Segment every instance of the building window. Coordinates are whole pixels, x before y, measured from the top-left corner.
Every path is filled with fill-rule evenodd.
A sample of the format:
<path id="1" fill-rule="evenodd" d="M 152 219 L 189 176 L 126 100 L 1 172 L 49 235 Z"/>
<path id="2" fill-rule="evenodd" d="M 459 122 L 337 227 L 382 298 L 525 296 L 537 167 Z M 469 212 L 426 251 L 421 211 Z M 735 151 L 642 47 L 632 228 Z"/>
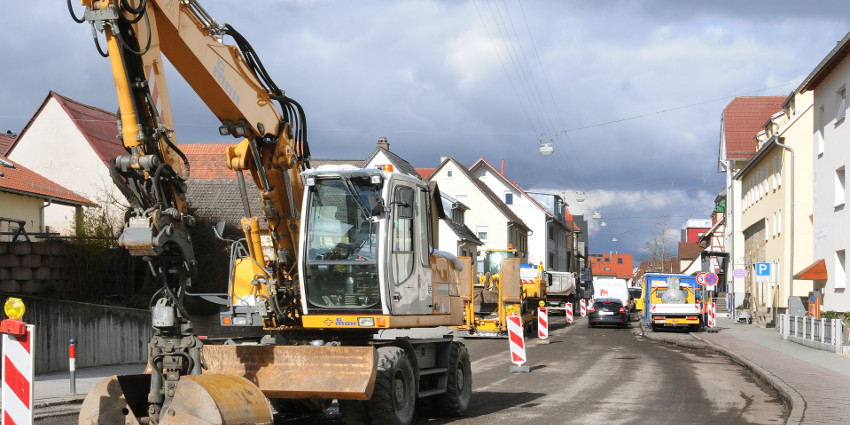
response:
<path id="1" fill-rule="evenodd" d="M 453 170 L 447 170 L 446 174 L 448 178 L 452 178 L 453 176 Z"/>
<path id="2" fill-rule="evenodd" d="M 776 223 L 777 230 L 776 234 L 780 234 L 782 230 L 782 212 L 780 208 L 777 212 Z"/>
<path id="3" fill-rule="evenodd" d="M 836 124 L 840 123 L 844 119 L 846 115 L 846 88 L 843 88 L 838 91 L 838 109 L 836 112 Z"/>
<path id="4" fill-rule="evenodd" d="M 845 169 L 843 166 L 835 171 L 834 186 L 834 205 L 836 208 L 845 205 Z"/>
<path id="5" fill-rule="evenodd" d="M 513 203 L 513 194 L 511 193 L 505 193 L 505 204 L 510 205 L 514 204 Z"/>
<path id="6" fill-rule="evenodd" d="M 772 185 L 772 190 L 776 190 L 778 186 L 777 183 L 777 157 L 774 157 L 772 161 L 771 175 Z"/>
<path id="7" fill-rule="evenodd" d="M 770 221 L 769 217 L 765 217 L 765 224 L 764 229 L 765 241 L 768 241 L 770 236 L 771 230 L 770 225 Z"/>
<path id="8" fill-rule="evenodd" d="M 488 236 L 488 226 L 477 226 L 476 229 L 476 233 L 478 238 L 482 241 L 486 241 Z"/>
<path id="9" fill-rule="evenodd" d="M 824 106 L 821 106 L 818 111 L 818 124 L 816 136 L 817 140 L 817 144 L 816 151 L 818 156 L 821 157 L 824 152 L 824 125 L 825 113 Z"/>
<path id="10" fill-rule="evenodd" d="M 835 271 L 835 288 L 846 288 L 846 279 L 845 256 L 845 250 L 840 250 L 835 252 L 835 263 L 834 267 Z"/>
<path id="11" fill-rule="evenodd" d="M 623 260 L 622 258 L 618 258 L 617 261 L 618 264 L 623 264 Z"/>
<path id="12" fill-rule="evenodd" d="M 778 212 L 774 212 L 773 217 L 773 235 L 776 236 L 779 234 L 779 222 L 777 218 Z"/>
<path id="13" fill-rule="evenodd" d="M 780 157 L 777 162 L 777 167 L 775 168 L 776 180 L 777 188 L 781 187 L 782 181 L 782 161 Z"/>

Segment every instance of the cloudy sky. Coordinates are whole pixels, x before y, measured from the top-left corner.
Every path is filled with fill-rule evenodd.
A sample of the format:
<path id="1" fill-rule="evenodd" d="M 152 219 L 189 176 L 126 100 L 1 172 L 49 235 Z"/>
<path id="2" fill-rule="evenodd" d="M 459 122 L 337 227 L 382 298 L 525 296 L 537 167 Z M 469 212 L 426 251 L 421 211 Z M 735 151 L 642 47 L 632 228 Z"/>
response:
<path id="1" fill-rule="evenodd" d="M 528 190 L 564 193 L 574 214 L 601 212 L 607 227 L 594 220 L 589 227 L 591 252 L 632 252 L 639 260 L 660 216 L 666 215 L 675 234 L 687 218 L 708 218 L 724 178 L 716 171 L 721 111 L 735 95 L 788 95 L 850 29 L 845 1 L 610 1 L 606 0 L 562 1 L 473 0 L 455 1 L 272 1 L 254 2 L 214 0 L 203 5 L 220 22 L 230 23 L 251 42 L 277 85 L 302 104 L 306 112 L 312 153 L 315 158 L 364 158 L 373 150 L 378 137 L 388 137 L 392 150 L 420 168 L 437 167 L 440 157 L 449 155 L 470 166 L 480 156 L 497 165 L 504 159 L 506 175 Z M 0 131 L 19 131 L 50 90 L 108 111 L 117 109 L 108 61 L 97 54 L 88 26 L 73 23 L 64 2 L 8 3 L 0 20 L 0 53 L 4 59 L 0 72 Z M 219 137 L 217 120 L 173 71 L 168 80 L 179 143 L 230 143 L 232 139 Z M 555 154 L 542 157 L 537 146 L 540 141 L 553 143 Z M 574 199 L 577 190 L 586 193 L 583 203 Z"/>

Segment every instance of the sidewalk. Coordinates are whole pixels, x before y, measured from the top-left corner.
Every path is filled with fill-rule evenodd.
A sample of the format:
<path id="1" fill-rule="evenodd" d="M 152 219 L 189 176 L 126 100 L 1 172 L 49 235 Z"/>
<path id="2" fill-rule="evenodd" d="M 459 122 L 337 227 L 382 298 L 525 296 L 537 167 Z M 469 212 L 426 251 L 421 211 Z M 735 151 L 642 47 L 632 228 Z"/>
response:
<path id="1" fill-rule="evenodd" d="M 93 389 L 95 385 L 103 379 L 112 375 L 139 374 L 144 372 L 145 364 L 131 364 L 125 365 L 104 366 L 78 369 L 75 373 L 75 394 L 70 393 L 70 371 L 65 371 L 36 375 L 33 390 L 33 415 L 35 419 L 53 416 L 59 416 L 79 412 L 80 406 L 87 393 Z"/>
<path id="2" fill-rule="evenodd" d="M 850 405 L 847 401 L 847 396 L 850 392 L 850 359 L 841 355 L 808 347 L 783 339 L 776 329 L 769 329 L 751 325 L 735 323 L 730 318 L 718 318 L 717 333 L 700 332 L 688 334 L 644 331 L 646 337 L 655 340 L 697 348 L 706 348 L 704 344 L 726 355 L 751 370 L 779 392 L 788 403 L 791 410 L 787 424 L 846 424 L 850 415 Z"/>

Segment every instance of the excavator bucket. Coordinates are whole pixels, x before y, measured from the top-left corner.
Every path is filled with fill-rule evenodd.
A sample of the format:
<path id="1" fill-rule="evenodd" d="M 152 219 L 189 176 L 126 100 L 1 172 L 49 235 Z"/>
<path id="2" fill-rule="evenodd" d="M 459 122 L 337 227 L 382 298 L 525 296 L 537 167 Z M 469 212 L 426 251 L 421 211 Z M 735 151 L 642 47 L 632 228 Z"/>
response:
<path id="1" fill-rule="evenodd" d="M 266 398 L 368 400 L 374 388 L 377 364 L 375 349 L 371 347 L 317 346 L 258 346 L 206 345 L 203 349 L 208 368 L 203 375 L 188 375 L 180 378 L 172 402 L 162 408 L 160 424 L 272 424 L 272 414 Z M 139 425 L 142 418 L 147 416 L 147 397 L 150 386 L 150 374 L 113 376 L 102 381 L 89 393 L 82 404 L 79 419 L 79 425 L 117 424 Z"/>
<path id="2" fill-rule="evenodd" d="M 377 361 L 374 347 L 332 346 L 249 346 L 227 345 L 204 345 L 204 356 L 209 369 L 206 373 L 244 377 L 258 387 L 268 398 L 297 399 L 322 399 L 367 400 L 371 397 L 376 377 Z"/>
<path id="3" fill-rule="evenodd" d="M 258 388 L 245 379 L 237 376 L 211 375 L 190 375 L 181 377 L 176 388 L 174 396 L 170 404 L 166 405 L 161 413 L 159 424 L 190 424 L 229 425 L 266 424 L 271 425 L 273 421 L 270 405 Z M 121 424 L 136 425 L 141 424 L 141 419 L 147 416 L 147 395 L 150 385 L 150 374 L 134 375 L 112 376 L 98 383 L 85 399 L 81 407 L 79 419 L 79 425 Z"/>

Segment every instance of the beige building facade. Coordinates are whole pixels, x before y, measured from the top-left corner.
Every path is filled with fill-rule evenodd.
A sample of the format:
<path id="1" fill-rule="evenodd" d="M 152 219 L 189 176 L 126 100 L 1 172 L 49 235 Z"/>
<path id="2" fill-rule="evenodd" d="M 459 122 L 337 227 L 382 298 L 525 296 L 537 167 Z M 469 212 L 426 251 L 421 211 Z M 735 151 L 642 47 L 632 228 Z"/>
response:
<path id="1" fill-rule="evenodd" d="M 748 275 L 745 279 L 745 290 L 750 309 L 756 321 L 772 321 L 774 313 L 786 313 L 789 307 L 789 297 L 807 297 L 812 289 L 812 281 L 793 280 L 794 273 L 810 265 L 813 255 L 813 237 L 811 188 L 813 183 L 812 156 L 813 97 L 811 93 L 799 93 L 795 91 L 784 100 L 781 110 L 771 116 L 757 136 L 757 151 L 734 177 L 740 182 L 741 227 L 744 235 L 744 257 Z M 757 263 L 769 263 L 770 276 L 757 276 Z"/>

